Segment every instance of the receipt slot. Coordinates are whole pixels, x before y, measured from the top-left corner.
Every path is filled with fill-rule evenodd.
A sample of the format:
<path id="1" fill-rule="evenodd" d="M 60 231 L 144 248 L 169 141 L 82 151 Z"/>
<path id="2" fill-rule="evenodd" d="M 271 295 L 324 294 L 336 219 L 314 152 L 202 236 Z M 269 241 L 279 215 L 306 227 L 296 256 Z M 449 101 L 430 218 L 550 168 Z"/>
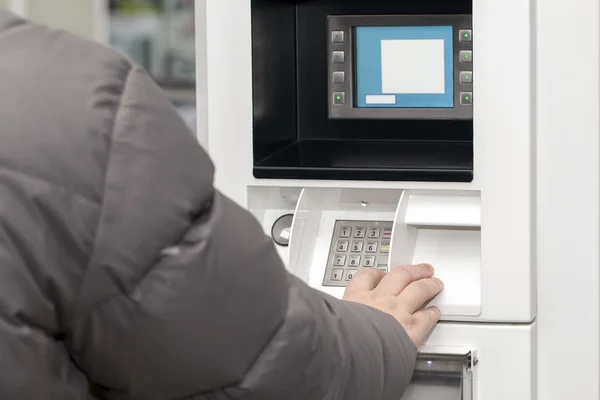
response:
<path id="1" fill-rule="evenodd" d="M 537 310 L 533 263 L 534 217 L 534 165 L 531 103 L 534 75 L 531 7 L 528 0 L 456 0 L 360 1 L 222 0 L 206 4 L 206 36 L 198 47 L 210 57 L 206 74 L 208 149 L 216 165 L 216 181 L 220 190 L 251 211 L 262 225 L 289 271 L 316 289 L 340 299 L 348 283 L 360 269 L 377 268 L 386 271 L 393 266 L 430 262 L 446 286 L 433 303 L 441 309 L 442 319 L 419 352 L 419 360 L 411 384 L 403 399 L 533 400 L 535 392 Z"/>

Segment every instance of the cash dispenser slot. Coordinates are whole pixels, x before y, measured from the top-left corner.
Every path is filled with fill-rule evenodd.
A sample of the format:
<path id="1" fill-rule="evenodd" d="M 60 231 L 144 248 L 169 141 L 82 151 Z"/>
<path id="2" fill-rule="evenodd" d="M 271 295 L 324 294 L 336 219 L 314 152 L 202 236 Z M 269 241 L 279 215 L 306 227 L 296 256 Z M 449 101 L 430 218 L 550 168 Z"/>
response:
<path id="1" fill-rule="evenodd" d="M 349 1 L 345 0 L 252 0 L 253 174 L 258 179 L 303 179 L 397 181 L 471 182 L 473 178 L 473 108 L 477 100 L 473 95 L 473 79 L 472 0 Z"/>
<path id="2" fill-rule="evenodd" d="M 454 351 L 440 353 L 429 350 L 420 351 L 411 381 L 401 400 L 473 400 L 473 378 L 474 368 L 478 361 L 475 357 L 474 351 L 466 349 L 458 349 Z M 446 351 L 441 347 L 439 351 Z"/>

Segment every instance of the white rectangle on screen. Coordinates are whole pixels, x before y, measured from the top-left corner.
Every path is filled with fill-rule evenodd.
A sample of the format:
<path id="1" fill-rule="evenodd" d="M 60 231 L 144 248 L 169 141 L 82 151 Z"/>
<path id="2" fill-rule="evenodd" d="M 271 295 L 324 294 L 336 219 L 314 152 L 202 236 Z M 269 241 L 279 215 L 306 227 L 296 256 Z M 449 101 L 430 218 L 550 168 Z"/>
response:
<path id="1" fill-rule="evenodd" d="M 440 39 L 422 40 L 381 40 L 382 90 L 384 94 L 444 94 L 445 92 L 444 40 Z"/>
<path id="2" fill-rule="evenodd" d="M 365 100 L 366 104 L 371 105 L 391 105 L 396 104 L 396 96 L 394 95 L 366 95 L 366 99 Z"/>

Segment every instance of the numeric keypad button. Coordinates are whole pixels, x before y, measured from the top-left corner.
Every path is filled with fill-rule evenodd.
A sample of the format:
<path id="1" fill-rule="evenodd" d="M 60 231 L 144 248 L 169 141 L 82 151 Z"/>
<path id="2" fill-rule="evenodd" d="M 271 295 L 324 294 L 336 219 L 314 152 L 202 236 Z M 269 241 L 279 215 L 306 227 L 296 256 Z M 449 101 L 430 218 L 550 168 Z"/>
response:
<path id="1" fill-rule="evenodd" d="M 365 242 L 359 241 L 353 241 L 351 245 L 351 252 L 357 253 L 357 252 L 359 253 L 363 251 L 364 243 Z"/>
<path id="2" fill-rule="evenodd" d="M 374 266 L 376 261 L 376 257 L 374 256 L 365 256 L 362 265 L 364 267 L 372 267 Z"/>
<path id="3" fill-rule="evenodd" d="M 357 269 L 348 269 L 346 272 L 345 280 L 348 281 L 350 281 L 358 271 Z"/>
<path id="4" fill-rule="evenodd" d="M 346 255 L 336 255 L 334 258 L 333 266 L 344 266 L 346 261 Z"/>
<path id="5" fill-rule="evenodd" d="M 378 242 L 374 241 L 369 241 L 366 243 L 366 247 L 365 252 L 370 253 L 376 253 L 377 251 L 378 246 Z"/>
<path id="6" fill-rule="evenodd" d="M 380 237 L 381 232 L 381 228 L 379 227 L 370 227 L 368 230 L 367 237 L 370 239 L 376 239 Z"/>
<path id="7" fill-rule="evenodd" d="M 348 238 L 351 236 L 352 228 L 351 226 L 342 226 L 340 229 L 340 235 L 338 235 L 342 238 Z"/>
<path id="8" fill-rule="evenodd" d="M 339 240 L 337 243 L 337 251 L 342 252 L 346 252 L 348 249 L 349 245 L 349 241 L 347 240 Z"/>
<path id="9" fill-rule="evenodd" d="M 356 226 L 354 230 L 354 237 L 357 238 L 364 238 L 366 233 L 366 227 L 362 226 Z"/>
<path id="10" fill-rule="evenodd" d="M 354 267 L 358 267 L 360 266 L 361 256 L 359 255 L 353 255 L 349 257 L 348 266 Z"/>
<path id="11" fill-rule="evenodd" d="M 337 268 L 336 268 L 332 270 L 331 273 L 330 277 L 332 281 L 341 281 L 344 273 L 343 269 Z"/>

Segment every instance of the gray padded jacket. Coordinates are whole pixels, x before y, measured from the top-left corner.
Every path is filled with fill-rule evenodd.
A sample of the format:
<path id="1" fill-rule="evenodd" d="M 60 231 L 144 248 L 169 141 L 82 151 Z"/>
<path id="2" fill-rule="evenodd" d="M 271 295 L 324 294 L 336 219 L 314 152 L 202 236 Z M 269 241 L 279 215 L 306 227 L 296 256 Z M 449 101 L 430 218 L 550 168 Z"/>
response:
<path id="1" fill-rule="evenodd" d="M 162 400 L 206 399 L 309 400 L 399 400 L 411 376 L 417 350 L 395 319 L 369 307 L 337 300 L 312 289 L 287 273 L 272 243 L 252 216 L 213 188 L 213 164 L 161 90 L 145 72 L 114 51 L 63 32 L 26 22 L 0 9 L 0 400 L 79 400 L 83 399 Z"/>

